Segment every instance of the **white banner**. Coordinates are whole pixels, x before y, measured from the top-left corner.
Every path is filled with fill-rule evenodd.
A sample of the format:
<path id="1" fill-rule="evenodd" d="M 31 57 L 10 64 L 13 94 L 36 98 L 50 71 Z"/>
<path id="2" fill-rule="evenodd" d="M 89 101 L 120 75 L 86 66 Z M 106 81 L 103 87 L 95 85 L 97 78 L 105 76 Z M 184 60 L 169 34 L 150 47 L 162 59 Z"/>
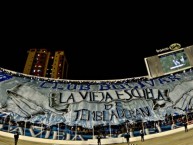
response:
<path id="1" fill-rule="evenodd" d="M 166 114 L 185 114 L 186 111 L 193 111 L 193 73 L 191 72 L 183 73 L 145 81 L 116 84 L 117 83 L 107 84 L 103 83 L 99 84 L 70 84 L 66 83 L 35 80 L 30 80 L 32 79 L 17 76 L 13 76 L 4 72 L 0 72 L 0 108 L 1 114 L 10 114 L 12 118 L 18 121 L 24 120 L 34 122 L 39 122 L 51 125 L 52 124 L 56 124 L 62 122 L 68 125 L 75 125 L 77 124 L 87 128 L 91 128 L 96 125 L 105 124 L 117 125 L 127 120 L 131 122 L 139 120 L 145 121 L 152 120 L 163 120 Z"/>

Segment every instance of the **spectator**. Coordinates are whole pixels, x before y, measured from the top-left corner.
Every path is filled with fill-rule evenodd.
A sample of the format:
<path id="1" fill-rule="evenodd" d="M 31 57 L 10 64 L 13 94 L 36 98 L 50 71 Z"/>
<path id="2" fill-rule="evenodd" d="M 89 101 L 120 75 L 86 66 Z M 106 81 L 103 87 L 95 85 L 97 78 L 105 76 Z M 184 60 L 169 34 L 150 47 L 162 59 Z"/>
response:
<path id="1" fill-rule="evenodd" d="M 185 132 L 188 132 L 187 123 L 188 122 L 184 122 L 184 124 L 183 124 L 185 128 Z"/>
<path id="2" fill-rule="evenodd" d="M 129 145 L 130 134 L 127 132 L 124 137 L 125 137 L 126 140 L 128 144 Z"/>
<path id="3" fill-rule="evenodd" d="M 14 137 L 15 145 L 17 145 L 17 144 L 19 137 L 19 132 L 17 130 L 14 135 Z"/>
<path id="4" fill-rule="evenodd" d="M 178 128 L 180 127 L 176 125 L 174 121 L 171 126 L 171 130 Z"/>
<path id="5" fill-rule="evenodd" d="M 140 130 L 141 141 L 143 142 L 144 140 L 144 134 L 143 130 Z"/>
<path id="6" fill-rule="evenodd" d="M 98 143 L 98 145 L 101 145 L 101 138 L 100 133 L 97 137 Z"/>

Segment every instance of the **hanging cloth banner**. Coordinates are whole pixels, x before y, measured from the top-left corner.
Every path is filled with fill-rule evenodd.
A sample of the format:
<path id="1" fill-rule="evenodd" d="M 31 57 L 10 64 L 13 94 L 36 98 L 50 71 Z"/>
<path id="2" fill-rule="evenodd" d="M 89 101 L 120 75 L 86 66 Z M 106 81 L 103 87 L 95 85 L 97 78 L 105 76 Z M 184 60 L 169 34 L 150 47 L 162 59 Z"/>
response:
<path id="1" fill-rule="evenodd" d="M 134 99 L 130 101 L 119 100 L 106 103 L 98 103 L 83 101 L 69 105 L 69 111 L 65 116 L 66 120 L 66 124 L 71 126 L 77 124 L 87 128 L 92 128 L 92 126 L 101 125 L 99 124 L 105 125 L 109 124 L 113 125 L 117 125 L 126 121 L 127 120 L 131 122 L 134 122 L 138 120 L 147 121 L 157 120 L 161 120 L 162 119 L 158 116 L 156 114 L 153 110 L 153 101 L 151 100 L 139 99 Z"/>
<path id="2" fill-rule="evenodd" d="M 146 121 L 152 121 L 163 120 L 166 114 L 184 114 L 188 111 L 193 111 L 193 73 L 191 72 L 187 75 L 183 75 L 181 74 L 159 78 L 153 80 L 136 82 L 132 83 L 112 84 L 66 84 L 54 82 L 42 81 L 35 80 L 31 81 L 32 79 L 13 76 L 0 71 L 0 115 L 5 116 L 10 115 L 12 120 L 21 121 L 25 121 L 38 122 L 50 125 L 62 122 L 68 125 L 79 125 L 88 128 L 101 124 L 104 125 L 110 124 L 111 125 L 116 125 L 127 121 L 134 122 L 139 120 Z"/>

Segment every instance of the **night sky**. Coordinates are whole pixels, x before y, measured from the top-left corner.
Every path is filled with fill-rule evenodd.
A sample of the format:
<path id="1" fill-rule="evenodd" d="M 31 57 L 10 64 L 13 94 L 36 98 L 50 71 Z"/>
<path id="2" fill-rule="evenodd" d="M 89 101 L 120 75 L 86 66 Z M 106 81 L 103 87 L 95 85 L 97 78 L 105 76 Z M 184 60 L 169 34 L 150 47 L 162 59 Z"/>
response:
<path id="1" fill-rule="evenodd" d="M 24 67 L 27 56 L 27 50 L 31 48 L 45 48 L 55 50 L 65 50 L 69 66 L 68 78 L 74 80 L 98 80 L 119 79 L 143 76 L 146 76 L 147 74 L 144 58 L 154 55 L 157 55 L 156 49 L 159 49 L 167 47 L 173 43 L 180 43 L 182 47 L 193 45 L 193 25 L 189 24 L 189 20 L 179 20 L 175 22 L 161 19 L 157 15 L 157 19 L 153 16 L 149 19 L 144 16 L 143 19 L 138 19 L 136 14 L 134 18 L 128 17 L 121 17 L 113 15 L 101 15 L 104 17 L 93 17 L 71 17 L 71 21 L 66 19 L 59 21 L 42 17 L 37 20 L 29 16 L 29 19 L 13 21 L 13 25 L 7 26 L 10 22 L 3 23 L 1 34 L 1 40 L 0 67 L 15 71 L 22 72 Z M 180 21 L 187 22 L 181 25 Z"/>

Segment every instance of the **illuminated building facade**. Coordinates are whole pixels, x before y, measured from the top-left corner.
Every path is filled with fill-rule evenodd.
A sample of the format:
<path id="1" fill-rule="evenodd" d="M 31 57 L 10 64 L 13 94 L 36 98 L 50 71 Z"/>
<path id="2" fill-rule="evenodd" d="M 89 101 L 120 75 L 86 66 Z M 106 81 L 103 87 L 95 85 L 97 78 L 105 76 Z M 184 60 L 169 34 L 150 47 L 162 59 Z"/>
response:
<path id="1" fill-rule="evenodd" d="M 64 51 L 58 51 L 52 52 L 45 49 L 31 49 L 28 51 L 28 55 L 23 72 L 23 73 L 38 76 L 52 78 L 58 79 L 62 79 L 67 78 L 68 65 L 66 57 Z"/>

